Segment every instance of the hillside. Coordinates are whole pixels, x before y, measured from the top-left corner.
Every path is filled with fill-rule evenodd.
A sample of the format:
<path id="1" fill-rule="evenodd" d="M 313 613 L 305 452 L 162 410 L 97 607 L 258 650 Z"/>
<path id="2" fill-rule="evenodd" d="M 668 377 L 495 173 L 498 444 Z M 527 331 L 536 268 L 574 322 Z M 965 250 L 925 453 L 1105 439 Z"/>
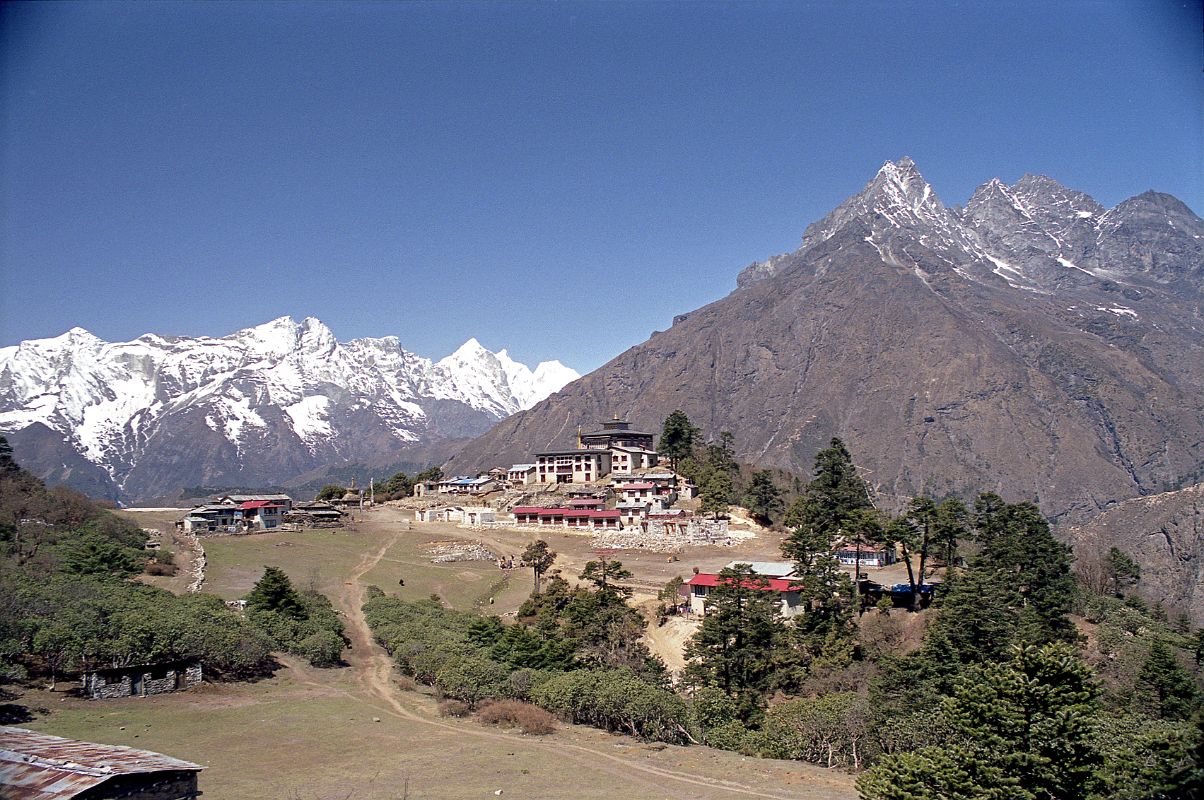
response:
<path id="1" fill-rule="evenodd" d="M 1142 565 L 1142 574 L 1136 590 L 1150 600 L 1171 608 L 1189 610 L 1196 626 L 1204 624 L 1204 483 L 1176 491 L 1128 500 L 1112 508 L 1086 523 L 1069 529 L 1066 534 L 1080 558 L 1106 553 L 1112 547 L 1120 548 Z"/>
<path id="2" fill-rule="evenodd" d="M 577 425 L 618 414 L 655 431 L 670 410 L 680 407 L 706 431 L 731 430 L 741 460 L 806 473 L 815 452 L 834 435 L 844 438 L 882 494 L 948 493 L 990 488 L 1016 499 L 1035 499 L 1054 520 L 1084 520 L 1119 500 L 1175 488 L 1199 477 L 1204 456 L 1204 322 L 1201 315 L 1204 222 L 1168 195 L 1146 193 L 1109 210 L 1048 178 L 1027 176 L 1010 188 L 995 180 L 979 188 L 964 209 L 945 207 L 909 160 L 886 164 L 863 191 L 808 228 L 800 249 L 745 269 L 733 294 L 691 313 L 534 408 L 506 420 L 452 459 L 447 469 L 458 471 L 521 459 L 534 450 L 570 442 Z"/>

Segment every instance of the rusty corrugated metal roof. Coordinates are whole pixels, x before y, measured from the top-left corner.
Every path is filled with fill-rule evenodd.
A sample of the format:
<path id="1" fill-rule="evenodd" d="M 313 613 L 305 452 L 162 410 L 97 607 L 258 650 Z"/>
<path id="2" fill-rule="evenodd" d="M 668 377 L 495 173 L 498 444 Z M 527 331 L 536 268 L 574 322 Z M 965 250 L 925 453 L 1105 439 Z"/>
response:
<path id="1" fill-rule="evenodd" d="M 106 745 L 62 738 L 20 728 L 0 726 L 0 795 L 7 800 L 67 800 L 118 775 L 168 771 L 199 771 L 204 768 L 192 763 L 149 751 L 120 746 Z"/>

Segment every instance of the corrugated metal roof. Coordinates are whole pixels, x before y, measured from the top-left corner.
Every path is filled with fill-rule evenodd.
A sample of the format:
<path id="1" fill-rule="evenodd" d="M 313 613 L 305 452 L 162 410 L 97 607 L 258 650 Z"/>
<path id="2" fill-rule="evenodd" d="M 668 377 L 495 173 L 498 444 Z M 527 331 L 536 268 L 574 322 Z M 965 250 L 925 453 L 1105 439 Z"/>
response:
<path id="1" fill-rule="evenodd" d="M 149 751 L 61 738 L 26 729 L 0 726 L 0 785 L 7 800 L 68 800 L 118 775 L 158 772 L 201 771 L 202 766 Z"/>
<path id="2" fill-rule="evenodd" d="M 759 585 L 751 579 L 744 580 L 741 585 L 746 588 L 759 588 L 770 591 L 783 592 L 797 591 L 803 586 L 799 581 L 776 578 L 764 578 L 764 585 Z M 692 576 L 685 584 L 691 586 L 697 586 L 714 587 L 720 585 L 721 579 L 718 574 L 710 573 L 700 573 Z"/>

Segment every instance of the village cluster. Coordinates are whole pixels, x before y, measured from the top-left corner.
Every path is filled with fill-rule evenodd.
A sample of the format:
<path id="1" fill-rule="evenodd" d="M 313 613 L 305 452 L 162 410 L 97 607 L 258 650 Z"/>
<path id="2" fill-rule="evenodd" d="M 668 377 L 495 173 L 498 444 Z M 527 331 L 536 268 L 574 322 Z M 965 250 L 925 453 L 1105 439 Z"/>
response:
<path id="1" fill-rule="evenodd" d="M 729 545 L 742 533 L 732 530 L 726 518 L 711 519 L 679 505 L 698 496 L 695 484 L 661 464 L 652 433 L 633 430 L 630 423 L 615 416 L 594 432 L 578 433 L 576 448 L 533 453 L 531 462 L 498 467 L 474 476 L 457 476 L 418 482 L 413 487 L 414 516 L 417 523 L 450 523 L 469 528 L 503 527 L 591 534 L 595 548 L 678 552 L 686 545 Z M 342 525 L 348 513 L 372 504 L 372 495 L 353 484 L 342 496 L 326 501 L 296 502 L 286 494 L 227 494 L 190 510 L 177 524 L 183 531 L 200 534 L 245 533 Z M 792 589 L 793 566 L 787 562 L 758 562 L 752 566 L 757 574 L 768 579 L 766 589 L 780 595 L 783 615 L 793 616 L 798 610 L 798 588 Z M 845 544 L 834 553 L 842 565 L 883 568 L 897 561 L 892 547 Z M 719 581 L 718 573 L 696 573 L 684 583 L 682 609 L 703 614 L 708 593 Z M 437 557 L 441 560 L 463 560 L 468 557 L 458 552 Z"/>
<path id="2" fill-rule="evenodd" d="M 661 466 L 659 454 L 653 449 L 654 434 L 633 430 L 629 422 L 616 418 L 601 423 L 600 430 L 578 434 L 576 448 L 534 453 L 532 462 L 497 468 L 476 476 L 459 476 L 416 484 L 413 491 L 416 498 L 437 498 L 449 495 L 476 498 L 502 493 L 487 504 L 472 506 L 437 502 L 414 512 L 418 522 L 454 522 L 473 527 L 498 525 L 537 529 L 561 529 L 593 533 L 600 547 L 670 549 L 686 544 L 730 544 L 731 537 L 727 519 L 709 519 L 677 505 L 679 501 L 693 499 L 698 493 L 692 482 Z"/>

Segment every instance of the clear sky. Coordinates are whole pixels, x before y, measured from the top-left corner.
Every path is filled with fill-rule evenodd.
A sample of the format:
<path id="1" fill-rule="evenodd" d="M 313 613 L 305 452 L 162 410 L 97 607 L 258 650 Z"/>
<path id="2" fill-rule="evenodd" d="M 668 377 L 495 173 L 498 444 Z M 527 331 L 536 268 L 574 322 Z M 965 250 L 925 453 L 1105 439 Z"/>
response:
<path id="1" fill-rule="evenodd" d="M 1200 2 L 841 2 L 785 3 L 31 3 L 0 6 L 0 346 L 81 326 L 111 341 L 141 334 L 220 335 L 285 314 L 322 318 L 340 338 L 395 335 L 412 351 L 439 358 L 471 336 L 528 362 L 556 357 L 584 373 L 670 324 L 672 317 L 726 295 L 742 266 L 797 246 L 806 225 L 861 188 L 884 161 L 910 154 L 946 204 L 963 204 L 975 187 L 995 175 L 1011 183 L 1026 172 L 1045 173 L 1109 206 L 1150 188 L 1173 193 L 1198 212 L 1204 209 L 1202 27 Z"/>

